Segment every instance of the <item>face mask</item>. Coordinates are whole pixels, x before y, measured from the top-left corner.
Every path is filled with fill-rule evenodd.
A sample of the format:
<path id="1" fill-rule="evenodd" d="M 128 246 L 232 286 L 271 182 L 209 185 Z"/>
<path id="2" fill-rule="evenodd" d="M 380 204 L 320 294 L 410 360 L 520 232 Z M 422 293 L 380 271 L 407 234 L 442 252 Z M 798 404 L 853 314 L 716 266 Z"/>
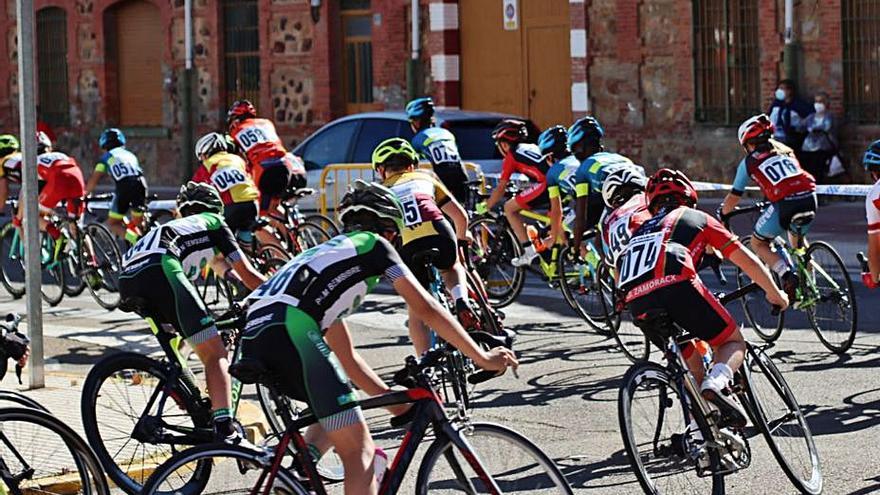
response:
<path id="1" fill-rule="evenodd" d="M 821 103 L 817 102 L 818 103 L 814 103 L 814 108 L 817 114 L 818 113 L 823 113 L 826 109 L 825 103 Z"/>
<path id="2" fill-rule="evenodd" d="M 778 100 L 784 100 L 785 98 L 785 91 L 782 89 L 777 89 L 775 92 L 775 98 Z"/>

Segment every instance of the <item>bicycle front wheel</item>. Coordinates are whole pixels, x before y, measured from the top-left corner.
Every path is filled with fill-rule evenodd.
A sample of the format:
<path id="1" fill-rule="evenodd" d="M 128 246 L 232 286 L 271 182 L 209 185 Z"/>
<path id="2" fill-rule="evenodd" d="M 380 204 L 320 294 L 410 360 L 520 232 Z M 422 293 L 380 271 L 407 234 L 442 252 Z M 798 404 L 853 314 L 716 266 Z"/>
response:
<path id="1" fill-rule="evenodd" d="M 747 320 L 754 331 L 764 341 L 770 343 L 775 342 L 780 336 L 783 331 L 785 311 L 781 312 L 777 315 L 772 314 L 772 307 L 766 300 L 763 291 L 748 293 L 740 299 Z M 751 279 L 737 267 L 737 289 L 742 288 L 752 283 Z M 776 274 L 771 273 L 777 286 L 781 286 L 779 278 Z M 746 248 L 750 248 L 750 239 L 743 239 L 743 243 Z"/>
<path id="2" fill-rule="evenodd" d="M 272 458 L 267 459 L 266 452 L 232 445 L 216 444 L 208 444 L 190 448 L 173 457 L 159 467 L 150 477 L 141 493 L 145 495 L 163 494 L 188 495 L 235 494 L 251 494 L 264 493 L 298 495 L 305 495 L 309 493 L 289 471 L 279 466 L 274 476 L 270 476 Z M 197 490 L 189 484 L 188 480 L 199 481 Z M 211 470 L 204 470 L 201 466 L 212 466 Z"/>
<path id="3" fill-rule="evenodd" d="M 99 305 L 108 310 L 113 310 L 118 306 L 120 299 L 118 287 L 118 275 L 122 266 L 120 249 L 116 239 L 104 225 L 93 223 L 85 226 L 81 236 L 80 251 L 81 258 L 80 264 L 84 271 L 88 288 L 92 296 Z"/>
<path id="4" fill-rule="evenodd" d="M 37 409 L 44 412 L 50 412 L 36 400 L 17 392 L 13 391 L 0 390 L 0 402 L 6 402 L 5 406 L 25 407 L 30 408 Z"/>
<path id="5" fill-rule="evenodd" d="M 433 442 L 424 456 L 418 472 L 416 491 L 417 495 L 433 494 L 492 493 L 490 483 L 480 477 L 470 462 L 477 462 L 504 493 L 555 494 L 572 494 L 572 489 L 554 461 L 533 443 L 521 434 L 500 425 L 489 423 L 472 423 L 464 427 L 458 432 L 472 451 L 463 453 L 449 438 L 441 437 Z"/>
<path id="6" fill-rule="evenodd" d="M 840 354 L 848 351 L 855 339 L 857 322 L 857 304 L 851 279 L 843 261 L 834 248 L 825 242 L 815 241 L 807 250 L 808 264 L 804 272 L 808 278 L 801 285 L 805 302 L 804 308 L 807 313 L 811 324 L 821 342 L 832 352 Z"/>
<path id="7" fill-rule="evenodd" d="M 22 238 L 12 224 L 10 223 L 3 227 L 0 237 L 0 260 L 2 260 L 2 265 L 0 265 L 0 280 L 8 293 L 16 299 L 21 297 L 26 293 L 25 280 L 24 253 L 23 249 Z"/>
<path id="8" fill-rule="evenodd" d="M 91 449 L 72 429 L 50 414 L 31 408 L 0 408 L 0 461 L 3 465 L 0 475 L 0 483 L 3 493 L 79 494 L 108 495 L 109 489 L 100 465 Z"/>
<path id="9" fill-rule="evenodd" d="M 52 239 L 47 233 L 43 232 L 41 235 L 42 242 L 41 243 L 42 276 L 41 293 L 44 301 L 51 306 L 55 306 L 59 304 L 64 296 L 64 254 L 59 252 L 56 257 L 55 252 L 57 241 Z"/>
<path id="10" fill-rule="evenodd" d="M 511 304 L 523 289 L 525 281 L 525 269 L 521 267 L 514 267 L 511 263 L 512 259 L 521 255 L 522 248 L 511 230 L 503 223 L 489 217 L 485 217 L 472 222 L 468 227 L 474 239 L 468 253 L 472 261 L 472 265 L 483 281 L 491 303 L 497 309 Z"/>
<path id="11" fill-rule="evenodd" d="M 746 365 L 744 367 L 747 384 L 746 388 L 752 412 L 753 420 L 766 439 L 778 463 L 795 487 L 803 493 L 816 494 L 822 492 L 823 480 L 819 457 L 810 429 L 793 393 L 781 373 L 766 353 L 762 349 L 749 346 Z"/>
<path id="12" fill-rule="evenodd" d="M 603 295 L 597 278 L 598 274 L 595 268 L 588 263 L 578 259 L 569 247 L 565 247 L 558 255 L 557 266 L 559 277 L 560 288 L 566 301 L 593 329 L 608 334 L 608 316 L 602 300 Z"/>
<path id="13" fill-rule="evenodd" d="M 64 270 L 64 292 L 66 296 L 73 297 L 79 296 L 86 288 L 86 283 L 81 275 L 82 271 L 80 263 L 80 256 L 74 251 L 65 255 L 62 265 Z"/>
<path id="14" fill-rule="evenodd" d="M 324 243 L 331 238 L 327 231 L 318 224 L 309 221 L 305 221 L 297 225 L 295 232 L 296 243 L 300 252 L 310 249 Z"/>

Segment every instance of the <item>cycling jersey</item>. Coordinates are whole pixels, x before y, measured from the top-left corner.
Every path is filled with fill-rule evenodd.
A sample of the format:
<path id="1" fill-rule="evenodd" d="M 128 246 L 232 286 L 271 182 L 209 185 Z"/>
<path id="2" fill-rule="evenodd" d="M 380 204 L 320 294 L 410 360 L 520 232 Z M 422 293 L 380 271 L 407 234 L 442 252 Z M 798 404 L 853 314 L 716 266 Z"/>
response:
<path id="1" fill-rule="evenodd" d="M 447 130 L 439 127 L 429 127 L 418 132 L 412 139 L 412 144 L 415 150 L 423 157 L 432 163 L 433 169 L 445 186 L 459 202 L 466 202 L 468 191 L 467 181 L 468 177 L 460 158 L 454 135 Z"/>
<path id="2" fill-rule="evenodd" d="M 801 194 L 805 195 L 815 191 L 815 179 L 808 173 L 802 169 L 792 150 L 778 142 L 770 140 L 773 146 L 770 150 L 756 150 L 745 157 L 739 164 L 731 193 L 737 195 L 743 195 L 750 177 L 758 184 L 767 200 L 774 203 L 788 197 Z"/>
<path id="3" fill-rule="evenodd" d="M 880 179 L 874 185 L 867 196 L 865 205 L 866 207 L 867 222 L 868 226 L 867 228 L 868 234 L 880 234 Z"/>
<path id="4" fill-rule="evenodd" d="M 204 160 L 203 165 L 207 172 L 210 182 L 219 192 L 225 206 L 236 203 L 253 202 L 259 198 L 259 193 L 246 169 L 246 163 L 240 156 L 225 152 L 219 152 Z"/>
<path id="5" fill-rule="evenodd" d="M 575 174 L 578 169 L 580 164 L 576 157 L 571 155 L 567 157 L 555 162 L 549 169 L 546 175 L 546 180 L 548 192 L 550 198 L 574 196 L 575 192 Z"/>
<path id="6" fill-rule="evenodd" d="M 114 181 L 118 182 L 127 179 L 132 179 L 144 176 L 138 159 L 135 155 L 123 147 L 116 147 L 104 153 L 100 158 L 95 167 L 95 172 L 109 173 Z"/>
<path id="7" fill-rule="evenodd" d="M 22 172 L 21 167 L 21 162 L 22 156 L 20 152 L 14 152 L 0 159 L 0 178 L 5 178 L 14 183 L 21 183 L 21 176 Z"/>
<path id="8" fill-rule="evenodd" d="M 251 167 L 260 167 L 264 161 L 283 158 L 288 153 L 277 133 L 274 125 L 269 119 L 251 118 L 236 122 L 231 126 L 230 134 L 244 152 Z"/>
<path id="9" fill-rule="evenodd" d="M 38 155 L 37 160 L 39 178 L 46 182 L 39 196 L 39 204 L 47 208 L 53 209 L 62 201 L 66 201 L 68 213 L 72 215 L 80 215 L 81 200 L 85 193 L 85 186 L 81 170 L 73 158 L 59 152 L 48 152 Z"/>
<path id="10" fill-rule="evenodd" d="M 639 193 L 634 195 L 626 202 L 617 208 L 608 212 L 602 219 L 602 227 L 603 245 L 607 257 L 611 262 L 616 264 L 618 257 L 626 246 L 633 233 L 647 220 L 651 217 L 647 207 L 646 197 L 644 193 Z"/>
<path id="11" fill-rule="evenodd" d="M 433 224 L 436 221 L 445 221 L 441 208 L 450 200 L 450 193 L 440 182 L 431 175 L 420 171 L 413 171 L 395 174 L 387 177 L 383 184 L 392 190 L 399 200 L 404 212 L 404 228 L 401 233 L 402 241 L 404 245 L 423 237 L 434 235 L 438 233 Z"/>
<path id="12" fill-rule="evenodd" d="M 598 152 L 586 158 L 579 166 L 575 174 L 575 188 L 577 197 L 582 197 L 591 194 L 596 195 L 601 193 L 603 183 L 611 166 L 633 165 L 633 162 L 628 158 L 617 153 L 605 152 Z"/>
<path id="13" fill-rule="evenodd" d="M 521 209 L 532 209 L 546 207 L 549 201 L 547 190 L 546 173 L 550 169 L 539 149 L 535 144 L 520 143 L 509 153 L 505 156 L 502 165 L 502 173 L 500 179 L 506 181 L 510 179 L 513 173 L 520 173 L 527 176 L 532 182 L 531 186 L 517 194 L 514 199 Z"/>

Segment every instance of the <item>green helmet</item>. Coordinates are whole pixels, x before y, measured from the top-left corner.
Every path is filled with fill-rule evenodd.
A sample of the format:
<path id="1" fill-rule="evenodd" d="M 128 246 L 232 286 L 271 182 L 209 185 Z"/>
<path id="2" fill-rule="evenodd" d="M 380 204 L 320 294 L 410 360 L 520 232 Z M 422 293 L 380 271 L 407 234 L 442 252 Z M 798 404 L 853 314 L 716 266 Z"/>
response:
<path id="1" fill-rule="evenodd" d="M 15 136 L 9 134 L 0 135 L 0 158 L 20 150 L 20 146 L 19 142 Z"/>
<path id="2" fill-rule="evenodd" d="M 180 189 L 176 199 L 177 205 L 181 215 L 185 216 L 205 212 L 210 212 L 222 214 L 224 209 L 224 205 L 219 193 L 215 187 L 209 184 L 190 181 L 183 185 Z"/>
<path id="3" fill-rule="evenodd" d="M 407 140 L 400 138 L 390 138 L 380 143 L 374 150 L 372 156 L 372 164 L 374 169 L 381 165 L 384 165 L 392 159 L 396 165 L 417 165 L 419 160 L 419 155 Z"/>
<path id="4" fill-rule="evenodd" d="M 376 231 L 395 230 L 399 232 L 403 227 L 403 210 L 399 200 L 391 189 L 376 183 L 368 183 L 358 178 L 351 186 L 338 205 L 337 214 L 339 220 L 347 230 L 363 230 Z"/>

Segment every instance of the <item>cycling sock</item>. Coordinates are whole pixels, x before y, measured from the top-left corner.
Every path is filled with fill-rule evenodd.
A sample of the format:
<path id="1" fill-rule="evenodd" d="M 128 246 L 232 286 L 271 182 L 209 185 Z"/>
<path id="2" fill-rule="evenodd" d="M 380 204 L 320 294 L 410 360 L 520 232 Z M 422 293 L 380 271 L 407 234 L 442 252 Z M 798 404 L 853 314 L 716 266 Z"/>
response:
<path id="1" fill-rule="evenodd" d="M 212 421 L 216 435 L 221 438 L 226 438 L 235 434 L 235 429 L 230 409 L 226 408 L 220 408 L 212 412 Z"/>
<path id="2" fill-rule="evenodd" d="M 124 237 L 126 241 L 133 245 L 134 244 L 136 243 L 139 237 L 138 233 L 130 229 L 128 229 L 125 233 Z"/>
<path id="3" fill-rule="evenodd" d="M 713 377 L 721 375 L 722 376 L 729 381 L 733 379 L 733 372 L 729 366 L 725 363 L 715 363 L 710 371 L 710 376 L 714 376 Z"/>
<path id="4" fill-rule="evenodd" d="M 527 248 L 533 246 L 533 242 L 530 240 L 525 241 L 521 242 L 521 246 L 524 248 Z"/>
<path id="5" fill-rule="evenodd" d="M 53 240 L 56 240 L 60 238 L 61 234 L 60 230 L 53 224 L 48 224 L 46 227 L 46 232 L 50 235 Z"/>
<path id="6" fill-rule="evenodd" d="M 789 271 L 788 265 L 784 259 L 780 259 L 772 265 L 772 270 L 780 276 L 782 276 Z"/>
<path id="7" fill-rule="evenodd" d="M 308 444 L 307 446 L 308 450 L 313 462 L 317 463 L 321 458 L 323 454 L 319 448 L 313 444 Z"/>

